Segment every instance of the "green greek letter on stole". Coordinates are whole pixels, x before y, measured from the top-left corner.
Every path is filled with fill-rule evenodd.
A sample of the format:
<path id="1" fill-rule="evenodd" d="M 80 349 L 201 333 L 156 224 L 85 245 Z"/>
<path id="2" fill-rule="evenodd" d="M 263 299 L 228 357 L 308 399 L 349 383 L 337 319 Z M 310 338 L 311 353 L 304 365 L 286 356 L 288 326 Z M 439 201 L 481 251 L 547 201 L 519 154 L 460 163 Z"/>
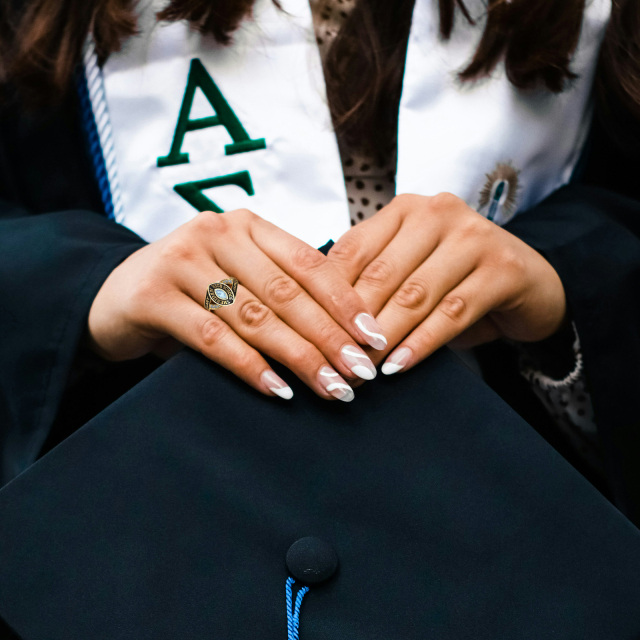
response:
<path id="1" fill-rule="evenodd" d="M 219 213 L 223 213 L 222 209 L 202 193 L 203 190 L 220 186 L 231 185 L 235 185 L 242 188 L 250 196 L 254 194 L 252 182 L 248 171 L 243 171 L 235 173 L 203 180 L 183 183 L 174 186 L 174 190 L 185 200 L 200 212 L 205 211 L 213 211 Z"/>
<path id="2" fill-rule="evenodd" d="M 186 133 L 219 125 L 224 126 L 234 142 L 225 146 L 225 156 L 267 148 L 265 139 L 251 139 L 249 135 L 200 60 L 196 58 L 191 61 L 187 83 L 169 154 L 157 158 L 157 167 L 165 167 L 189 162 L 189 154 L 181 151 Z M 226 185 L 234 185 L 240 187 L 250 196 L 255 194 L 249 172 L 245 170 L 235 173 L 203 180 L 182 183 L 174 186 L 174 191 L 199 211 L 211 210 L 220 213 L 224 212 L 219 206 L 202 193 L 203 190 Z M 200 88 L 214 110 L 215 115 L 196 119 L 189 118 L 197 88 Z"/>
<path id="3" fill-rule="evenodd" d="M 225 146 L 225 154 L 229 155 L 267 148 L 265 139 L 251 139 L 225 98 L 199 59 L 195 58 L 191 62 L 188 79 L 169 155 L 158 157 L 157 162 L 157 167 L 164 167 L 189 162 L 189 154 L 180 152 L 186 133 L 188 132 L 220 125 L 225 127 L 232 138 L 234 142 Z M 191 120 L 189 116 L 197 88 L 200 88 L 217 115 Z"/>

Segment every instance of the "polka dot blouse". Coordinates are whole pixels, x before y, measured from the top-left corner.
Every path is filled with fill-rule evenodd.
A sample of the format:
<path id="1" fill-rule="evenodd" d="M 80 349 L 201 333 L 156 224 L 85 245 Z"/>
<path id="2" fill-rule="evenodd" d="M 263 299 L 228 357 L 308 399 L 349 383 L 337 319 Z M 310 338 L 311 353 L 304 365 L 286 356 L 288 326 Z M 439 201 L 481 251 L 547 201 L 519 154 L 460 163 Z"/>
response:
<path id="1" fill-rule="evenodd" d="M 391 201 L 395 194 L 395 181 L 396 159 L 394 155 L 381 163 L 346 150 L 338 139 L 349 204 L 350 216 L 352 226 L 369 218 Z M 355 4 L 355 0 L 310 0 L 314 23 L 316 37 L 322 60 L 326 57 L 327 52 L 336 35 Z"/>

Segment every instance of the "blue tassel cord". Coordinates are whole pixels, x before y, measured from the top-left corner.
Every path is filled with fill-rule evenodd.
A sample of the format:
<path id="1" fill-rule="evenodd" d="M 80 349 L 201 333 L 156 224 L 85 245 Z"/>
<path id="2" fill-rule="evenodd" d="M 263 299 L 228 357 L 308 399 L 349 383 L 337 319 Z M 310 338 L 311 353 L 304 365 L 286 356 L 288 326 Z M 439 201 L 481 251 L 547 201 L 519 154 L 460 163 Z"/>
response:
<path id="1" fill-rule="evenodd" d="M 287 614 L 288 636 L 288 640 L 299 640 L 299 625 L 301 605 L 305 595 L 309 592 L 309 587 L 303 587 L 298 590 L 294 604 L 293 595 L 293 586 L 295 582 L 294 578 L 289 577 L 286 582 L 286 598 Z"/>

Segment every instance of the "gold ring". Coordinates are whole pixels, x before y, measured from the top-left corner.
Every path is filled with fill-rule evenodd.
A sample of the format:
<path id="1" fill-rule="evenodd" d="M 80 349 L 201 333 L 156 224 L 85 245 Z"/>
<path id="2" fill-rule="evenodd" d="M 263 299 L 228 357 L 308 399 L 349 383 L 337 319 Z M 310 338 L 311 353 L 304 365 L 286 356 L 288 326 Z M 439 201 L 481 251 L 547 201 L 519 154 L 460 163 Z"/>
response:
<path id="1" fill-rule="evenodd" d="M 204 308 L 213 312 L 214 310 L 223 306 L 230 305 L 235 301 L 236 293 L 239 282 L 236 278 L 229 278 L 209 285 L 205 299 Z"/>

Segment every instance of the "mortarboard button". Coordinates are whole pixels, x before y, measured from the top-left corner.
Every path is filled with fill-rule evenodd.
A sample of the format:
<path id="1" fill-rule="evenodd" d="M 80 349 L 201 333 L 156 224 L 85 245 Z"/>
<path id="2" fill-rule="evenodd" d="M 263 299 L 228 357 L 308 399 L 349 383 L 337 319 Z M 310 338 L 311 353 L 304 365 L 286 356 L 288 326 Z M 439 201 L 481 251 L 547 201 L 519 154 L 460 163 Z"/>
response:
<path id="1" fill-rule="evenodd" d="M 304 537 L 292 544 L 286 555 L 287 568 L 294 577 L 302 582 L 309 584 L 318 584 L 332 577 L 338 567 L 338 557 L 333 547 L 323 540 L 316 537 Z"/>

